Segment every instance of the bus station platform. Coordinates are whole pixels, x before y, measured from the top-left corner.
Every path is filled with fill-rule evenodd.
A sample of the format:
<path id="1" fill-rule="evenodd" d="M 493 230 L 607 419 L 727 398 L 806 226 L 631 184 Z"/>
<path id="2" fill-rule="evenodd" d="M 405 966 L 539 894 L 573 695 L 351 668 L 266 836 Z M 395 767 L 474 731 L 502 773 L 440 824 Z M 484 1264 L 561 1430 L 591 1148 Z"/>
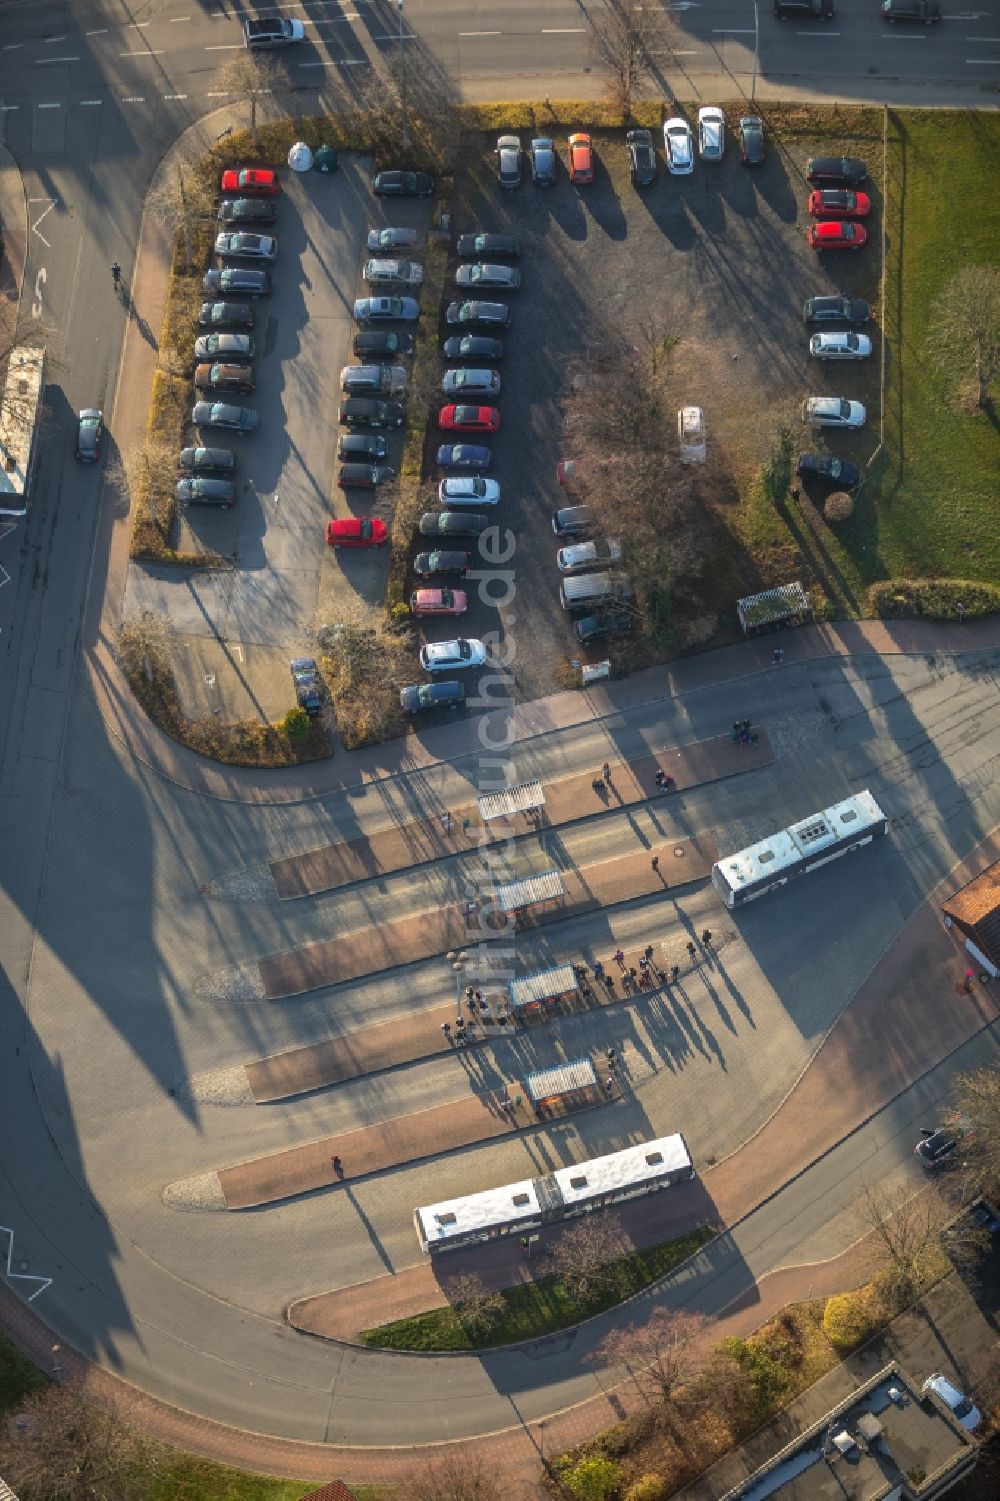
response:
<path id="1" fill-rule="evenodd" d="M 756 744 L 734 741 L 731 733 L 661 752 L 631 763 L 611 761 L 611 780 L 605 784 L 600 769 L 543 783 L 544 806 L 529 807 L 498 821 L 495 830 L 483 822 L 478 801 L 427 817 L 273 862 L 269 867 L 279 898 L 294 898 L 316 894 L 480 848 L 495 837 L 524 837 L 542 829 L 564 826 L 606 812 L 621 809 L 769 765 L 775 759 L 767 734 L 755 726 Z M 658 770 L 673 779 L 673 787 L 665 792 L 655 785 Z"/>
<path id="2" fill-rule="evenodd" d="M 713 838 L 707 832 L 690 839 L 672 840 L 622 856 L 561 872 L 564 894 L 559 902 L 491 924 L 489 911 L 470 917 L 462 903 L 436 908 L 375 927 L 354 930 L 319 943 L 267 957 L 257 962 L 263 999 L 275 1000 L 350 981 L 524 930 L 664 892 L 708 877 L 718 853 Z"/>

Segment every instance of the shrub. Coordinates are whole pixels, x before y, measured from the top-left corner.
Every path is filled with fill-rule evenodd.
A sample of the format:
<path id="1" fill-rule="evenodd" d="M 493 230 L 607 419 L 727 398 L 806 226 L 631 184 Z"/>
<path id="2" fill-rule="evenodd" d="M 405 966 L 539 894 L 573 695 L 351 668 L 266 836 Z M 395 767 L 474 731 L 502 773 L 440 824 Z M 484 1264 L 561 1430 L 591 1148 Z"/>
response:
<path id="1" fill-rule="evenodd" d="M 946 580 L 918 580 L 896 579 L 879 582 L 870 587 L 868 597 L 870 615 L 880 618 L 922 618 L 940 620 L 974 619 L 1000 612 L 1000 587 L 992 583 Z"/>
<path id="2" fill-rule="evenodd" d="M 755 1420 L 761 1421 L 774 1410 L 789 1384 L 789 1373 L 760 1344 L 753 1341 L 731 1337 L 720 1341 L 719 1350 L 749 1377 L 753 1388 L 752 1399 Z"/>
<path id="3" fill-rule="evenodd" d="M 564 1481 L 573 1494 L 583 1501 L 606 1501 L 616 1490 L 621 1476 L 621 1467 L 611 1459 L 591 1454 L 578 1460 L 564 1472 Z"/>
<path id="4" fill-rule="evenodd" d="M 298 705 L 288 710 L 281 722 L 282 731 L 289 739 L 294 741 L 303 739 L 308 735 L 310 726 L 310 718 L 306 711 Z"/>
<path id="5" fill-rule="evenodd" d="M 848 520 L 854 512 L 854 500 L 850 493 L 843 491 L 830 494 L 826 499 L 823 506 L 823 514 L 826 521 L 831 524 L 837 524 Z"/>
<path id="6" fill-rule="evenodd" d="M 864 1341 L 872 1332 L 876 1324 L 870 1298 L 866 1290 L 833 1295 L 826 1301 L 823 1317 L 823 1332 L 838 1353 L 845 1354 Z"/>
<path id="7" fill-rule="evenodd" d="M 646 1473 L 634 1482 L 628 1489 L 626 1493 L 626 1501 L 662 1501 L 667 1493 L 667 1483 L 664 1476 L 654 1473 Z"/>

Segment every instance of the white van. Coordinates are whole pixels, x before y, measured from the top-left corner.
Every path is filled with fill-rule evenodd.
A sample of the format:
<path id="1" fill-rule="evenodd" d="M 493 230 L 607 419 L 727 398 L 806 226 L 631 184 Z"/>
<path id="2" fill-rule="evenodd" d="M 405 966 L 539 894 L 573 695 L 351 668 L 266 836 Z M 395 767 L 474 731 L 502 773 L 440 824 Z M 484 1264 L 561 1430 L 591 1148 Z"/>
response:
<path id="1" fill-rule="evenodd" d="M 566 577 L 560 582 L 560 599 L 563 609 L 572 612 L 591 612 L 595 607 L 630 602 L 634 597 L 634 592 L 625 580 L 608 572 L 598 572 Z"/>

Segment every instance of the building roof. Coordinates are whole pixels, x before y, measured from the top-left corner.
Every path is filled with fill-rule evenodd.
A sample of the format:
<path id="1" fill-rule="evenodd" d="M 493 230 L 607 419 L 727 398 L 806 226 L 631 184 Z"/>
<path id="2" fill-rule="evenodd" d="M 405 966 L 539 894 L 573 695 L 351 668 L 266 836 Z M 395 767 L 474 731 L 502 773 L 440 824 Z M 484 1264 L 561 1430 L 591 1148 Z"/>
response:
<path id="1" fill-rule="evenodd" d="M 499 792 L 481 795 L 476 799 L 481 820 L 485 823 L 501 818 L 508 818 L 519 812 L 526 812 L 545 805 L 545 796 L 541 783 L 536 780 L 511 786 Z"/>
<path id="2" fill-rule="evenodd" d="M 356 1501 L 353 1492 L 339 1479 L 326 1484 L 304 1496 L 300 1501 Z"/>
<path id="3" fill-rule="evenodd" d="M 976 942 L 978 947 L 994 962 L 1000 964 L 1000 860 L 977 876 L 944 902 L 942 908 L 945 914 L 961 925 Z"/>
<path id="4" fill-rule="evenodd" d="M 512 1006 L 516 1009 L 521 1007 L 578 991 L 579 987 L 575 971 L 570 963 L 517 978 L 509 983 L 509 994 Z"/>
<path id="5" fill-rule="evenodd" d="M 596 1088 L 598 1083 L 597 1076 L 591 1061 L 585 1058 L 571 1061 L 546 1069 L 528 1074 L 524 1081 L 529 1098 L 535 1102 L 571 1093 L 580 1089 Z"/>
<path id="6" fill-rule="evenodd" d="M 499 884 L 494 888 L 493 897 L 495 909 L 507 914 L 549 901 L 557 900 L 566 893 L 561 874 L 557 869 L 537 875 Z"/>

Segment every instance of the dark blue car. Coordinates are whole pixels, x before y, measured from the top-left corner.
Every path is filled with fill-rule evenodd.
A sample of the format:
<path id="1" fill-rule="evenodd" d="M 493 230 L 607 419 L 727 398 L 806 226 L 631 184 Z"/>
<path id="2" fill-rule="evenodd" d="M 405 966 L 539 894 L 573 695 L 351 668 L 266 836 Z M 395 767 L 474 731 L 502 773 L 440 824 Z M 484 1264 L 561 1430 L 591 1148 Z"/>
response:
<path id="1" fill-rule="evenodd" d="M 444 680 L 409 686 L 402 689 L 400 693 L 401 708 L 408 713 L 418 713 L 438 707 L 458 708 L 463 702 L 465 697 L 465 689 L 463 684 L 455 680 Z"/>
<path id="2" fill-rule="evenodd" d="M 490 468 L 492 463 L 492 452 L 487 446 L 468 444 L 446 444 L 438 448 L 437 455 L 437 462 L 440 467 L 451 470 L 474 471 Z"/>

